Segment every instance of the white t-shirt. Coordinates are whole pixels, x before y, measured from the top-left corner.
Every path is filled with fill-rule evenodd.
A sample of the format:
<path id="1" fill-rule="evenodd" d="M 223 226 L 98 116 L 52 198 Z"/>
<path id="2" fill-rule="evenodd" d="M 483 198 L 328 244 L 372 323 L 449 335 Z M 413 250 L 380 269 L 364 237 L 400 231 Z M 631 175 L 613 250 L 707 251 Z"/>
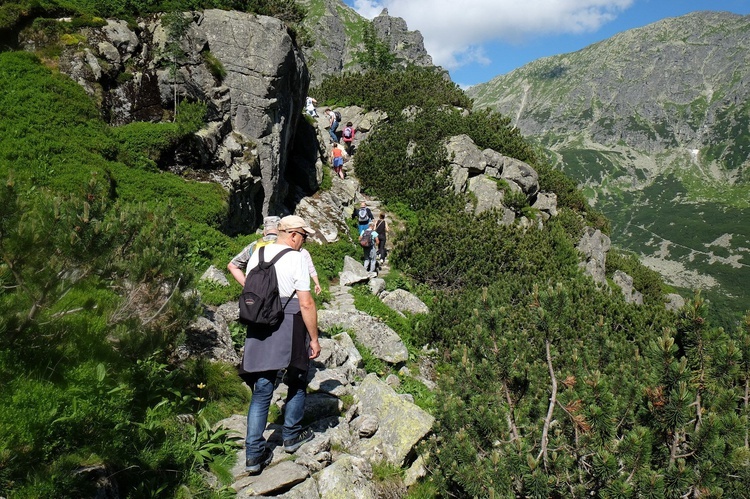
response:
<path id="1" fill-rule="evenodd" d="M 295 290 L 300 291 L 310 291 L 310 276 L 307 263 L 303 255 L 298 251 L 294 250 L 283 255 L 275 265 L 276 273 L 279 286 L 279 292 L 281 297 L 290 297 Z M 269 261 L 284 249 L 289 248 L 289 246 L 273 243 L 262 247 L 264 248 L 264 261 Z M 253 252 L 247 265 L 246 274 L 258 265 L 260 250 Z"/>

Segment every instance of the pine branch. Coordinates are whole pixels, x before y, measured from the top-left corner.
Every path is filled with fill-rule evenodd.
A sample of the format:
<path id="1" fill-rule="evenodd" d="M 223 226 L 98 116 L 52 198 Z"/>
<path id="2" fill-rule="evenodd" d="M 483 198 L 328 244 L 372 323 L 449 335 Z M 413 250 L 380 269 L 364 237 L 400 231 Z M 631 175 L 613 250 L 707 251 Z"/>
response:
<path id="1" fill-rule="evenodd" d="M 675 431 L 670 451 L 669 466 L 673 465 L 677 457 L 677 449 L 680 439 L 680 435 L 679 431 L 675 430 Z"/>
<path id="2" fill-rule="evenodd" d="M 174 287 L 171 293 L 162 305 L 152 317 L 146 320 L 143 324 L 144 326 L 149 323 L 161 314 L 161 313 L 179 288 L 179 285 L 181 281 L 181 277 L 180 277 Z"/>
<path id="3" fill-rule="evenodd" d="M 507 381 L 503 378 L 502 383 L 503 389 L 505 393 L 506 401 L 509 407 L 508 413 L 506 416 L 509 427 L 511 432 L 511 442 L 520 440 L 518 429 L 515 420 L 514 415 L 514 411 L 515 407 L 510 396 L 509 390 L 507 385 Z"/>
<path id="4" fill-rule="evenodd" d="M 695 401 L 692 405 L 696 405 L 696 415 L 695 428 L 694 426 L 695 431 L 698 431 L 701 425 L 702 421 L 702 414 L 701 403 L 700 388 L 696 392 L 696 397 Z"/>
<path id="5" fill-rule="evenodd" d="M 78 307 L 76 308 L 70 309 L 58 312 L 52 315 L 53 318 L 56 318 L 76 313 L 88 309 L 85 307 Z M 95 305 L 91 308 L 96 309 L 97 309 L 99 305 Z"/>
<path id="6" fill-rule="evenodd" d="M 557 382 L 552 363 L 550 348 L 550 342 L 548 338 L 545 342 L 545 349 L 547 362 L 551 378 L 552 387 L 548 412 L 544 422 L 540 452 L 537 459 L 542 458 L 546 469 L 548 465 L 547 451 L 548 449 L 548 435 L 553 415 L 554 407 L 556 403 L 557 389 Z"/>

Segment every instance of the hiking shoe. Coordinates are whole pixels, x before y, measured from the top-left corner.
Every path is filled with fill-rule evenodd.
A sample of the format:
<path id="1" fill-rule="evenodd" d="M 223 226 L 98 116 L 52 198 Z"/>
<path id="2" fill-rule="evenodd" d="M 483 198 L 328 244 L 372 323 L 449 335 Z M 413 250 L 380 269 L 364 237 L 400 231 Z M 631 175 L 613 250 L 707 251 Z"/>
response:
<path id="1" fill-rule="evenodd" d="M 248 474 L 252 475 L 259 474 L 262 470 L 264 468 L 270 464 L 273 458 L 273 453 L 270 449 L 266 448 L 261 456 L 256 458 L 250 458 L 246 459 L 246 465 L 245 470 Z"/>
<path id="2" fill-rule="evenodd" d="M 284 450 L 288 453 L 293 453 L 297 451 L 304 443 L 308 442 L 313 439 L 314 435 L 313 431 L 309 428 L 308 428 L 301 431 L 298 436 L 290 439 L 284 440 L 283 444 Z"/>

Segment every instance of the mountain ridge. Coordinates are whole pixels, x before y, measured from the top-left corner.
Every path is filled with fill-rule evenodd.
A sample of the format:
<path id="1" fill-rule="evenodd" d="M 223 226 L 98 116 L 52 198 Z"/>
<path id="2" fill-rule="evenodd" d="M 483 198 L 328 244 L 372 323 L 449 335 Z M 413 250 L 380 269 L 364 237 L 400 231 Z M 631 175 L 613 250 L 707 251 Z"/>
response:
<path id="1" fill-rule="evenodd" d="M 685 290 L 714 289 L 714 300 L 732 300 L 735 312 L 748 308 L 749 297 L 735 283 L 734 271 L 749 279 L 741 260 L 747 257 L 750 235 L 746 221 L 750 204 L 747 185 L 750 150 L 750 17 L 724 12 L 700 11 L 630 30 L 571 53 L 541 59 L 467 90 L 478 108 L 489 107 L 511 118 L 512 123 L 550 152 L 550 161 L 577 181 L 589 200 L 613 220 L 613 243 L 635 252 L 672 284 Z M 722 238 L 731 242 L 712 255 L 712 242 Z"/>

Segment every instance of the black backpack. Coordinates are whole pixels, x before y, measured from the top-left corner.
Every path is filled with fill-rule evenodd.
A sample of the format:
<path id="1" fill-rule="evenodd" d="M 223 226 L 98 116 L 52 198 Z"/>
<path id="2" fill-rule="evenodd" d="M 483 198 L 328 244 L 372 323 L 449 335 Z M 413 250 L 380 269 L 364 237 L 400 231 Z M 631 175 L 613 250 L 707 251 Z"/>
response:
<path id="1" fill-rule="evenodd" d="M 342 118 L 342 117 L 339 111 L 334 111 L 334 115 L 337 122 L 341 122 Z"/>
<path id="2" fill-rule="evenodd" d="M 371 247 L 373 245 L 372 238 L 372 229 L 367 228 L 363 232 L 359 238 L 359 245 L 365 248 Z"/>
<path id="3" fill-rule="evenodd" d="M 261 326 L 276 327 L 283 321 L 285 308 L 296 292 L 292 293 L 287 302 L 282 306 L 278 288 L 278 283 L 274 264 L 285 254 L 294 249 L 290 248 L 282 250 L 269 262 L 264 261 L 264 251 L 266 247 L 264 246 L 259 249 L 259 264 L 248 272 L 239 302 L 239 321 L 243 324 L 251 326 Z"/>

